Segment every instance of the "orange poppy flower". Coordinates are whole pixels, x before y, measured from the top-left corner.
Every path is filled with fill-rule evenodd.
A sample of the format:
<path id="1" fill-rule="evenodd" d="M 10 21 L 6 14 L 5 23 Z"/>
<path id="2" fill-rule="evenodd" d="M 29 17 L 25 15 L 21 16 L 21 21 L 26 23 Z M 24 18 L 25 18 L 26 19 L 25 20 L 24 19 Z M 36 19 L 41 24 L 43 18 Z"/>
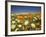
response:
<path id="1" fill-rule="evenodd" d="M 23 20 L 24 18 L 24 16 L 22 14 L 21 16 L 19 15 L 16 17 L 20 20 Z"/>

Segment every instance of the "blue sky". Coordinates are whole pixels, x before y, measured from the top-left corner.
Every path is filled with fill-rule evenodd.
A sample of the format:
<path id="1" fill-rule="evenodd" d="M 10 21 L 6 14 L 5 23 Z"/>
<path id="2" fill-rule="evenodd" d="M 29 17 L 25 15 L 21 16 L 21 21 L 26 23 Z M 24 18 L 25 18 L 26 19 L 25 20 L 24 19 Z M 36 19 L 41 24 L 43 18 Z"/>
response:
<path id="1" fill-rule="evenodd" d="M 35 6 L 20 6 L 12 5 L 11 8 L 11 12 L 14 13 L 19 12 L 17 13 L 22 12 L 41 12 L 41 7 Z"/>

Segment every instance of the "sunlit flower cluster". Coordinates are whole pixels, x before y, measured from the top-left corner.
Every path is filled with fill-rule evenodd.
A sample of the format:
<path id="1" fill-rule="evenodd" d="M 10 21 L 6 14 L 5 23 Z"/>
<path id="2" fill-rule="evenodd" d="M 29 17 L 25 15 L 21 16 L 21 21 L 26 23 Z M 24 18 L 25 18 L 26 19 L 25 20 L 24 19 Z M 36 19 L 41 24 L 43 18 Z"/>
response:
<path id="1" fill-rule="evenodd" d="M 39 14 L 27 14 L 23 15 L 19 14 L 21 15 L 11 14 L 11 31 L 26 31 L 37 30 L 41 30 L 41 15 Z"/>

